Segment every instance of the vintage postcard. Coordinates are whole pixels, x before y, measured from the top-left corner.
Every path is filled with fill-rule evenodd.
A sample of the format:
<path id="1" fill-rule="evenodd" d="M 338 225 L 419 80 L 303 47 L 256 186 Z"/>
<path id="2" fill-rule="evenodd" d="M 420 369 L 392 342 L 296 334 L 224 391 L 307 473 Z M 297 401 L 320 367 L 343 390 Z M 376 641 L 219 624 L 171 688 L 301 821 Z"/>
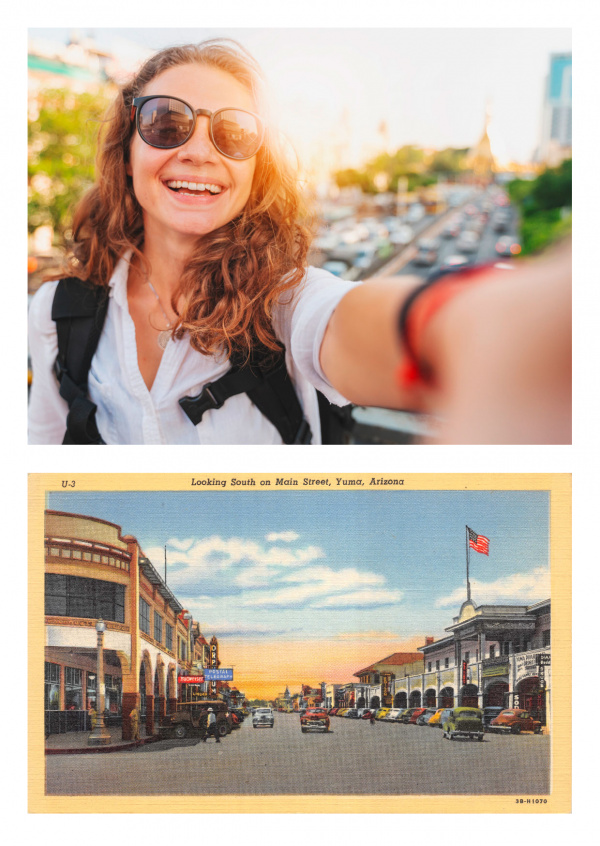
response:
<path id="1" fill-rule="evenodd" d="M 30 475 L 29 483 L 29 810 L 34 813 L 568 813 L 571 808 L 571 477 L 566 474 L 230 474 L 134 474 Z"/>

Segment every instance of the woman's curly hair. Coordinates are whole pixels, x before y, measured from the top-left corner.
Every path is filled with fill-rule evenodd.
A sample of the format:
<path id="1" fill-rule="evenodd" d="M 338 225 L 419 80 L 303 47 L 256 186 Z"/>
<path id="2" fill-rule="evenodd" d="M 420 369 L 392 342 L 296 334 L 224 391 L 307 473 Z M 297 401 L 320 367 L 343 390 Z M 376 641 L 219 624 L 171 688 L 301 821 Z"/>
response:
<path id="1" fill-rule="evenodd" d="M 291 292 L 303 278 L 314 225 L 301 193 L 296 172 L 275 133 L 266 123 L 265 141 L 258 152 L 250 197 L 240 216 L 199 239 L 171 303 L 179 302 L 179 319 L 174 331 L 175 338 L 188 333 L 193 348 L 205 354 L 225 353 L 248 356 L 257 343 L 275 351 L 281 347 L 272 328 L 272 308 L 285 292 Z M 215 67 L 231 74 L 248 89 L 261 109 L 262 74 L 257 63 L 238 43 L 229 39 L 217 39 L 166 49 L 151 57 L 118 94 L 100 130 L 95 183 L 75 209 L 69 269 L 75 276 L 106 287 L 119 259 L 129 250 L 144 264 L 142 249 L 144 236 L 142 210 L 133 191 L 132 181 L 126 171 L 133 128 L 130 116 L 133 98 L 140 95 L 153 78 L 169 68 L 194 63 Z"/>

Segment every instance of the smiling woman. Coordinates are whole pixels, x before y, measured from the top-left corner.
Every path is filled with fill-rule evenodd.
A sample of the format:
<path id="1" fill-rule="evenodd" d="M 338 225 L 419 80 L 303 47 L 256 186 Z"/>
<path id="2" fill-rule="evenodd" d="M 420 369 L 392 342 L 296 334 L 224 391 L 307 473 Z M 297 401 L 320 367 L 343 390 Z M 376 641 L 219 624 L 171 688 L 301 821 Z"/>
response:
<path id="1" fill-rule="evenodd" d="M 565 442 L 570 436 L 569 254 L 500 282 L 495 271 L 480 273 L 475 288 L 465 282 L 418 289 L 419 279 L 407 276 L 353 283 L 306 265 L 312 230 L 299 176 L 265 111 L 261 69 L 236 42 L 218 40 L 166 49 L 149 59 L 119 93 L 100 132 L 96 182 L 74 212 L 67 278 L 56 278 L 41 288 L 30 304 L 30 347 L 33 375 L 29 407 L 31 444 L 303 444 L 342 441 L 331 407 L 349 404 L 434 412 L 448 423 L 450 442 L 493 443 Z M 528 315 L 535 310 L 537 319 L 533 329 Z"/>

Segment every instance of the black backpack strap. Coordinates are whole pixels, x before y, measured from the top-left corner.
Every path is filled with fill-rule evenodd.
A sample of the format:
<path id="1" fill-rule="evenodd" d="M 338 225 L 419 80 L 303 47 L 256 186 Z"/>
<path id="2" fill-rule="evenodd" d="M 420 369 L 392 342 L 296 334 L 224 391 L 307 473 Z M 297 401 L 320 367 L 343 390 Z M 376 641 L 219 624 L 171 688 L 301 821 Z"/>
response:
<path id="1" fill-rule="evenodd" d="M 55 370 L 59 383 L 59 392 L 69 405 L 66 432 L 62 444 L 104 444 L 96 426 L 95 415 L 97 407 L 88 397 L 87 379 L 92 359 L 98 343 L 108 308 L 108 289 L 84 282 L 77 278 L 65 278 L 58 281 L 52 307 L 52 318 L 57 324 L 58 354 L 55 364 Z"/>
<path id="2" fill-rule="evenodd" d="M 179 400 L 181 407 L 194 425 L 199 423 L 205 411 L 219 408 L 232 396 L 245 393 L 261 412 L 276 428 L 285 444 L 311 444 L 312 433 L 306 419 L 285 365 L 285 351 L 284 350 L 267 360 L 269 364 L 261 364 L 260 358 L 256 353 L 250 363 L 241 363 L 234 359 L 230 370 L 217 380 L 204 386 L 200 394 L 195 397 L 186 396 Z"/>
<path id="3" fill-rule="evenodd" d="M 352 413 L 353 405 L 338 406 L 330 402 L 321 392 L 317 391 L 317 396 L 319 408 L 321 429 L 321 438 L 322 444 L 327 445 L 351 443 L 349 437 L 354 427 L 355 423 Z"/>

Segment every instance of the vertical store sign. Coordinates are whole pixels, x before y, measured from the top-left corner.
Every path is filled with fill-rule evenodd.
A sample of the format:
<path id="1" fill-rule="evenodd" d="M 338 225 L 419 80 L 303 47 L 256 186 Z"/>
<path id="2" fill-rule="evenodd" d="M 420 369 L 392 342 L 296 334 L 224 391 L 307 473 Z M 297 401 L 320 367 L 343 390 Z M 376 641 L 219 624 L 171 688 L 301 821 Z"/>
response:
<path id="1" fill-rule="evenodd" d="M 210 642 L 210 667 L 213 669 L 217 669 L 219 665 L 218 656 L 218 642 L 215 636 L 213 636 Z M 217 681 L 215 680 L 210 682 L 210 693 L 213 698 L 216 697 L 217 689 Z"/>

